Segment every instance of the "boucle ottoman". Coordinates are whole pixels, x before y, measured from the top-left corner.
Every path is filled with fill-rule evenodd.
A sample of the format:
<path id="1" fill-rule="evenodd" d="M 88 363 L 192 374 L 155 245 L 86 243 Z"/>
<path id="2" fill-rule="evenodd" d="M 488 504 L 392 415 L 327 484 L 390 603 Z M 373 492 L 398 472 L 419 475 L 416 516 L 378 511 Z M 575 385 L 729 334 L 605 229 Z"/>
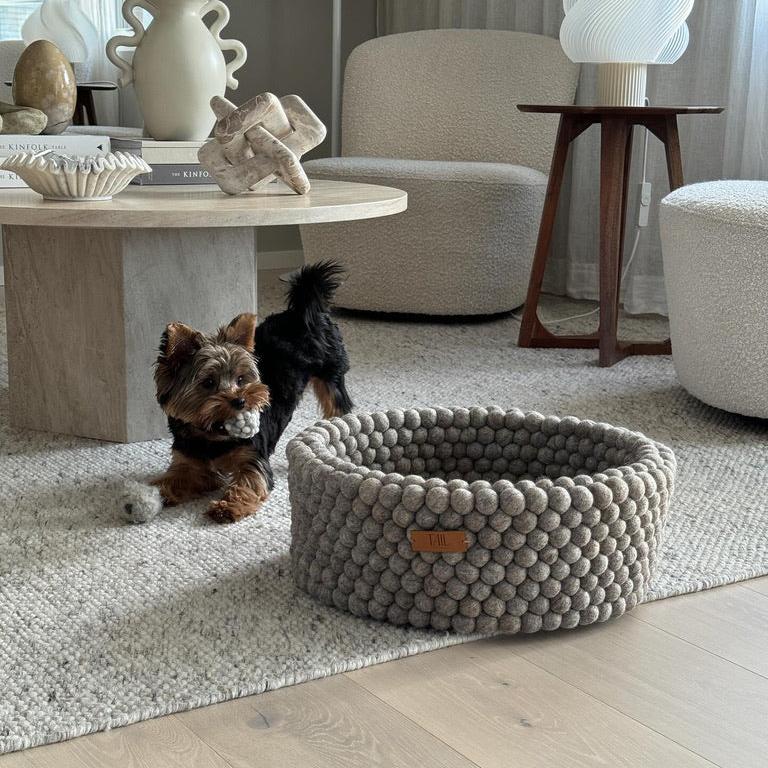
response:
<path id="1" fill-rule="evenodd" d="M 619 616 L 642 600 L 652 573 L 672 491 L 676 464 L 671 450 L 635 432 L 599 423 L 494 408 L 425 408 L 352 415 L 319 422 L 290 441 L 287 449 L 292 520 L 292 566 L 297 585 L 319 600 L 362 617 L 459 632 L 532 632 L 585 625 Z M 413 531 L 459 531 L 466 551 L 413 551 Z"/>
<path id="2" fill-rule="evenodd" d="M 749 416 L 768 417 L 768 271 L 768 181 L 718 181 L 687 186 L 675 191 L 662 200 L 660 214 L 664 270 L 669 309 L 673 360 L 680 382 L 689 392 L 709 405 Z"/>

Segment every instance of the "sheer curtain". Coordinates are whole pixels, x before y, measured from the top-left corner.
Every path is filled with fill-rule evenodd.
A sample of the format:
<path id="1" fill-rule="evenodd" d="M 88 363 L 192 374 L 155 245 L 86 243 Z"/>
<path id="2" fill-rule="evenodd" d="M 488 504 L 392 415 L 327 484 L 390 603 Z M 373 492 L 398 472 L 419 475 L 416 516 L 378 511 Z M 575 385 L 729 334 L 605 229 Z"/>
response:
<path id="1" fill-rule="evenodd" d="M 727 107 L 722 116 L 699 115 L 679 118 L 686 183 L 719 178 L 768 178 L 768 135 L 764 127 L 768 118 L 768 0 L 697 0 L 689 21 L 692 42 L 681 60 L 670 66 L 650 67 L 647 93 L 652 104 L 718 104 Z M 597 299 L 598 281 L 597 267 L 599 135 L 593 128 L 573 144 L 570 179 L 561 202 L 557 237 L 544 288 L 578 298 Z M 562 0 L 379 0 L 379 35 L 419 29 L 457 27 L 519 30 L 557 37 L 563 15 Z M 630 313 L 667 312 L 657 215 L 652 213 L 650 224 L 641 233 L 637 252 L 624 283 L 624 305 Z M 648 179 L 652 182 L 654 205 L 669 191 L 662 147 L 652 136 L 649 142 Z M 577 99 L 578 103 L 594 103 L 596 95 L 596 67 L 584 64 Z M 636 235 L 633 226 L 637 183 L 633 184 L 629 206 L 626 254 Z M 637 131 L 633 157 L 633 179 L 639 184 L 642 148 L 641 133 Z"/>

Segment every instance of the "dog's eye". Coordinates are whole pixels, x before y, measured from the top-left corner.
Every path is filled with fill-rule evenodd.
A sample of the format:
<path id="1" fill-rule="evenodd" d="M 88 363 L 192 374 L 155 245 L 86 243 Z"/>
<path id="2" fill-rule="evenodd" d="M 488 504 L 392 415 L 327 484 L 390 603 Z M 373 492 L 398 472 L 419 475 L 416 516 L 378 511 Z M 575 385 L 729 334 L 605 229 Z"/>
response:
<path id="1" fill-rule="evenodd" d="M 241 386 L 244 384 L 245 380 L 245 376 L 242 375 L 238 376 L 238 377 L 236 382 L 237 386 Z"/>
<path id="2" fill-rule="evenodd" d="M 211 376 L 202 381 L 201 386 L 205 389 L 209 390 L 213 389 L 215 385 L 215 381 Z"/>

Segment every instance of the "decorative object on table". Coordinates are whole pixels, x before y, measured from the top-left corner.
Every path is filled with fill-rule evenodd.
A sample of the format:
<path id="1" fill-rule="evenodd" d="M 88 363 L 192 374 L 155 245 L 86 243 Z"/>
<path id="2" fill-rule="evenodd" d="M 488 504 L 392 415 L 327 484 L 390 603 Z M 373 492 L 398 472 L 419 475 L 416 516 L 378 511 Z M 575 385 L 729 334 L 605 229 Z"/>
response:
<path id="1" fill-rule="evenodd" d="M 197 151 L 203 146 L 204 141 L 160 141 L 144 138 L 116 138 L 112 140 L 113 150 L 127 152 L 142 157 L 152 168 L 152 173 L 136 177 L 131 183 L 143 186 L 148 185 L 163 185 L 214 184 L 214 180 L 200 164 Z"/>
<path id="2" fill-rule="evenodd" d="M 497 408 L 442 408 L 437 407 L 350 415 L 317 423 L 288 443 L 293 575 L 298 586 L 322 602 L 362 617 L 462 633 L 525 632 L 573 628 L 619 616 L 643 600 L 653 573 L 675 480 L 676 464 L 672 450 L 638 433 L 600 423 Z M 467 451 L 453 450 L 464 442 Z"/>
<path id="3" fill-rule="evenodd" d="M 648 64 L 669 64 L 678 60 L 687 48 L 689 40 L 689 31 L 686 22 L 695 0 L 587 0 L 563 0 L 565 15 L 560 31 L 560 39 L 563 49 L 572 61 L 598 63 L 598 100 L 600 105 L 629 106 L 643 106 L 645 101 L 647 70 Z"/>
<path id="4" fill-rule="evenodd" d="M 223 96 L 226 88 L 236 89 L 239 83 L 232 74 L 246 62 L 246 48 L 237 40 L 221 40 L 220 33 L 229 20 L 228 7 L 219 0 L 126 0 L 122 7 L 122 14 L 133 30 L 133 36 L 116 36 L 108 42 L 106 52 L 111 62 L 121 70 L 120 85 L 125 86 L 133 82 L 147 133 L 157 140 L 202 140 L 208 136 L 215 120 L 208 106 L 212 97 Z M 152 14 L 152 21 L 146 31 L 134 13 L 136 6 Z M 117 54 L 118 47 L 136 47 L 131 63 Z M 209 29 L 203 22 L 202 16 L 214 11 L 218 15 Z M 226 63 L 222 51 L 235 51 L 235 57 Z"/>
<path id="5" fill-rule="evenodd" d="M 101 156 L 74 157 L 50 151 L 39 153 L 22 153 L 9 156 L 0 162 L 0 169 L 15 173 L 25 181 L 29 187 L 49 200 L 79 201 L 108 201 L 125 188 L 133 177 L 141 173 L 148 173 L 151 169 L 141 158 L 121 153 L 111 153 Z"/>
<path id="6" fill-rule="evenodd" d="M 58 134 L 64 131 L 71 122 L 76 102 L 76 87 L 74 73 L 72 67 L 60 50 L 52 43 L 46 40 L 39 40 L 30 44 L 21 55 L 15 67 L 12 88 L 13 98 L 16 105 L 37 108 L 47 115 L 47 124 L 42 133 L 49 134 Z"/>
<path id="7" fill-rule="evenodd" d="M 201 147 L 198 156 L 200 163 L 212 176 L 224 192 L 233 195 L 262 187 L 278 177 L 297 194 L 306 194 L 310 188 L 310 183 L 300 161 L 302 155 L 320 144 L 326 136 L 326 127 L 299 96 L 288 95 L 279 99 L 272 93 L 262 93 L 238 107 L 222 97 L 213 97 L 211 107 L 217 118 L 213 138 Z"/>
<path id="8" fill-rule="evenodd" d="M 38 109 L 0 102 L 0 134 L 27 135 L 38 135 L 45 129 L 48 119 L 46 114 Z"/>
<path id="9" fill-rule="evenodd" d="M 75 0 L 45 0 L 28 18 L 24 23 L 21 32 L 24 40 L 28 45 L 38 40 L 47 40 L 55 44 L 67 60 L 72 65 L 78 81 L 86 81 L 90 75 L 90 67 L 94 57 L 101 54 L 98 32 L 90 20 L 80 8 Z"/>
<path id="10" fill-rule="evenodd" d="M 626 211 L 631 163 L 632 130 L 635 125 L 643 126 L 665 144 L 670 190 L 683 186 L 683 173 L 677 122 L 677 115 L 696 114 L 717 114 L 723 111 L 722 107 L 706 106 L 623 107 L 538 104 L 519 104 L 518 108 L 525 113 L 560 114 L 560 121 L 535 252 L 518 340 L 520 347 L 599 348 L 599 366 L 610 367 L 628 355 L 670 355 L 670 342 L 631 342 L 618 340 L 618 321 Z M 582 336 L 556 335 L 544 327 L 538 317 L 537 310 L 552 237 L 569 148 L 572 141 L 595 123 L 601 127 L 599 275 L 600 316 L 598 333 Z"/>
<path id="11" fill-rule="evenodd" d="M 537 222 L 542 207 L 556 126 L 551 117 L 539 116 L 531 122 L 514 107 L 518 102 L 540 99 L 557 103 L 573 102 L 580 68 L 566 57 L 558 41 L 545 36 L 505 31 L 447 29 L 388 35 L 364 43 L 351 52 L 346 67 L 343 104 L 342 156 L 308 161 L 304 169 L 313 178 L 375 183 L 403 188 L 410 195 L 409 211 L 397 219 L 302 228 L 301 233 L 305 262 L 311 263 L 333 255 L 349 273 L 336 298 L 337 306 L 359 310 L 451 316 L 492 314 L 510 311 L 522 304 L 536 240 Z"/>
<path id="12" fill-rule="evenodd" d="M 0 160 L 23 152 L 30 155 L 38 154 L 47 150 L 75 157 L 82 156 L 102 156 L 110 153 L 110 140 L 107 136 L 91 134 L 87 135 L 63 134 L 49 136 L 43 135 L 5 135 L 0 132 Z M 26 187 L 27 183 L 14 172 L 0 168 L 0 188 L 19 187 Z"/>
<path id="13" fill-rule="evenodd" d="M 765 321 L 768 310 L 768 276 L 764 267 L 768 256 L 768 181 L 723 180 L 694 184 L 677 190 L 661 200 L 660 217 L 665 284 L 668 299 L 673 360 L 680 383 L 693 395 L 708 404 L 727 411 L 764 419 L 768 418 L 768 326 Z"/>

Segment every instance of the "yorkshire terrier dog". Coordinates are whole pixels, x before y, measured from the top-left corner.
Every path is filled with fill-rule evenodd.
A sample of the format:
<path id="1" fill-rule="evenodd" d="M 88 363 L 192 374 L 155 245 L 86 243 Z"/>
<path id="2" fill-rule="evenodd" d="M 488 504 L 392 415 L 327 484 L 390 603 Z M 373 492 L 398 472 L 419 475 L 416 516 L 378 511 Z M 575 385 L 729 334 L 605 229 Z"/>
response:
<path id="1" fill-rule="evenodd" d="M 327 308 L 344 272 L 331 261 L 303 267 L 290 281 L 286 310 L 270 316 L 258 325 L 256 315 L 243 313 L 210 336 L 181 323 L 169 324 L 162 336 L 155 372 L 157 399 L 167 417 L 173 439 L 171 467 L 155 482 L 166 505 L 175 505 L 223 487 L 223 498 L 211 503 L 208 513 L 218 522 L 234 522 L 257 511 L 274 487 L 269 459 L 307 387 L 310 383 L 326 418 L 348 413 L 353 406 L 344 382 L 350 363 L 339 331 Z M 224 424 L 244 411 L 261 411 L 259 432 L 248 439 L 231 437 Z"/>

